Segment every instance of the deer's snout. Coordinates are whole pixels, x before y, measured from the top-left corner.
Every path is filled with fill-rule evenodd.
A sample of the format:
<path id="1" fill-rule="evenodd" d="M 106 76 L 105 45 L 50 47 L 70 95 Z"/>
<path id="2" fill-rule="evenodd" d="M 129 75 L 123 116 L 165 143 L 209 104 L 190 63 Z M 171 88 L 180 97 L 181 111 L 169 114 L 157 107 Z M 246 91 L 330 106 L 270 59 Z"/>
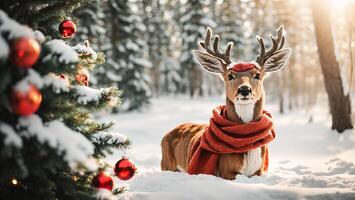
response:
<path id="1" fill-rule="evenodd" d="M 252 92 L 252 91 L 251 87 L 243 85 L 244 86 L 240 86 L 237 91 L 237 95 L 241 95 L 245 97 L 249 96 Z"/>

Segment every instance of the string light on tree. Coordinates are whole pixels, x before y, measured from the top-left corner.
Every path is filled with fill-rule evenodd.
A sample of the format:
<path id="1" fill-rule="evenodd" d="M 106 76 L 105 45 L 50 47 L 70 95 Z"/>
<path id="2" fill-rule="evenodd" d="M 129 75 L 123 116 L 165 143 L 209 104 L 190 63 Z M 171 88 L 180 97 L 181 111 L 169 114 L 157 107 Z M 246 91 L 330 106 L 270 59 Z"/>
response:
<path id="1" fill-rule="evenodd" d="M 40 92 L 37 88 L 37 87 L 33 85 L 29 85 L 27 91 L 21 91 L 15 88 L 13 90 L 11 94 L 11 108 L 13 112 L 21 116 L 28 116 L 32 114 L 37 111 L 40 106 L 42 100 L 42 96 Z"/>
<path id="2" fill-rule="evenodd" d="M 121 158 L 115 165 L 114 172 L 117 177 L 122 180 L 127 180 L 131 179 L 134 175 L 137 169 L 136 168 L 134 164 L 126 158 L 124 157 Z"/>
<path id="3" fill-rule="evenodd" d="M 21 68 L 31 68 L 37 61 L 39 57 L 40 53 L 40 46 L 37 41 L 31 38 L 25 37 L 20 37 L 22 38 L 15 39 L 11 44 L 11 52 L 10 59 L 12 63 Z"/>
<path id="4" fill-rule="evenodd" d="M 17 179 L 13 178 L 11 181 L 11 182 L 13 185 L 17 185 L 18 183 Z"/>
<path id="5" fill-rule="evenodd" d="M 59 34 L 60 32 L 61 37 L 65 39 L 73 37 L 76 32 L 76 26 L 74 22 L 69 19 L 67 19 L 60 23 L 60 24 L 58 28 L 59 30 Z"/>

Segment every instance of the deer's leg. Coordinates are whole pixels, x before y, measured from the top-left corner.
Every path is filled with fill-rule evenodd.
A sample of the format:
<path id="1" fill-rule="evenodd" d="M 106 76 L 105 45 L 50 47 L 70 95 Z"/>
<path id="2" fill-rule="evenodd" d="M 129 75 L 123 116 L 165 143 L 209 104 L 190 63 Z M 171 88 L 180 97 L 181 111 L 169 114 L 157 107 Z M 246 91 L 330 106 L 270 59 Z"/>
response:
<path id="1" fill-rule="evenodd" d="M 199 138 L 202 133 L 206 127 L 206 125 L 203 125 L 186 123 L 179 126 L 174 129 L 165 135 L 163 139 L 161 144 L 162 148 L 162 157 L 161 166 L 162 170 L 177 171 L 186 171 L 189 159 L 189 149 L 192 143 L 198 138 Z"/>
<path id="2" fill-rule="evenodd" d="M 268 165 L 267 161 L 268 163 L 268 161 L 266 157 L 267 155 L 268 157 L 267 152 L 267 146 L 262 146 L 261 148 L 262 164 L 260 169 L 255 172 L 252 176 L 256 176 L 255 175 L 259 176 L 263 175 L 266 171 L 265 170 L 265 165 Z"/>
<path id="3" fill-rule="evenodd" d="M 169 134 L 163 138 L 163 139 L 161 143 L 162 152 L 161 169 L 164 171 L 178 171 L 176 164 L 174 153 L 169 140 Z"/>
<path id="4" fill-rule="evenodd" d="M 224 154 L 220 156 L 219 160 L 219 164 L 218 164 L 220 176 L 225 179 L 232 180 L 234 180 L 237 174 L 241 174 L 244 164 L 244 154 L 241 154 L 235 153 L 233 154 Z"/>

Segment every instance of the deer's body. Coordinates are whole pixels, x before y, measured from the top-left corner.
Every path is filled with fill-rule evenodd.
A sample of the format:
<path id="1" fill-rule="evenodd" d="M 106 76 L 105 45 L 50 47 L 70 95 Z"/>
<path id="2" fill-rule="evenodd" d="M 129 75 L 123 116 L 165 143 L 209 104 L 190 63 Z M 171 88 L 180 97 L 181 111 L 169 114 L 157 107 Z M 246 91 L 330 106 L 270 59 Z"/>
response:
<path id="1" fill-rule="evenodd" d="M 192 144 L 201 137 L 208 125 L 206 124 L 198 124 L 187 123 L 180 125 L 166 134 L 161 143 L 163 155 L 161 165 L 162 170 L 175 171 L 181 171 L 186 172 L 190 159 Z M 238 173 L 249 177 L 255 175 L 261 175 L 263 172 L 265 156 L 265 147 L 261 147 L 244 153 L 222 154 L 219 159 L 218 168 L 219 176 L 225 179 L 233 180 Z M 262 100 L 253 106 L 247 105 L 241 106 L 242 108 L 233 108 L 232 103 L 227 100 L 227 112 L 231 119 L 238 121 L 243 121 L 242 119 L 249 119 L 251 121 L 260 117 L 263 106 L 258 104 L 263 104 Z M 254 113 L 259 113 L 255 115 Z M 247 123 L 250 121 L 245 121 Z"/>
<path id="2" fill-rule="evenodd" d="M 209 71 L 215 73 L 219 73 L 223 78 L 226 85 L 226 116 L 228 120 L 241 124 L 259 120 L 263 112 L 265 94 L 262 83 L 265 72 L 271 72 L 281 69 L 285 64 L 290 53 L 290 49 L 281 49 L 285 40 L 283 30 L 281 27 L 277 32 L 278 38 L 272 38 L 273 42 L 273 47 L 269 51 L 265 52 L 263 40 L 258 37 L 258 41 L 261 47 L 261 52 L 257 59 L 257 62 L 233 64 L 233 67 L 227 68 L 231 65 L 230 56 L 230 50 L 232 45 L 228 44 L 225 54 L 221 54 L 218 49 L 219 37 L 215 37 L 212 51 L 210 44 L 211 30 L 208 28 L 205 41 L 199 44 L 208 52 L 194 51 L 195 57 L 204 68 Z M 177 171 L 187 171 L 189 163 L 191 159 L 191 153 L 193 145 L 198 140 L 208 127 L 208 124 L 195 124 L 187 123 L 179 126 L 166 134 L 161 143 L 162 149 L 162 157 L 161 166 L 162 170 Z M 217 175 L 225 179 L 233 180 L 238 173 L 249 177 L 255 175 L 262 175 L 265 163 L 266 147 L 262 146 L 243 153 L 238 153 L 220 154 L 217 166 Z"/>

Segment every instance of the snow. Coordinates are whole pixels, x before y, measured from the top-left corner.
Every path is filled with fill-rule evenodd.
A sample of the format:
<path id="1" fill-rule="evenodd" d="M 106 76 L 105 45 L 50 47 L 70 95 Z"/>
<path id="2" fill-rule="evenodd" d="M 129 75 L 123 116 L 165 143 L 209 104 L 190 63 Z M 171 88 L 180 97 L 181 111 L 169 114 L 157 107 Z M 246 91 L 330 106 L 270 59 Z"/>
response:
<path id="1" fill-rule="evenodd" d="M 44 57 L 43 60 L 45 61 L 53 59 L 53 54 L 58 56 L 58 61 L 65 64 L 74 63 L 78 62 L 79 60 L 78 54 L 76 53 L 74 49 L 73 49 L 69 46 L 62 40 L 57 39 L 51 40 L 43 45 L 49 49 L 52 53 Z"/>
<path id="2" fill-rule="evenodd" d="M 117 125 L 113 126 L 113 130 L 123 132 L 132 142 L 131 148 L 125 153 L 136 165 L 139 171 L 134 178 L 124 183 L 128 187 L 128 191 L 120 195 L 120 199 L 130 200 L 141 199 L 164 199 L 168 200 L 183 199 L 247 199 L 251 200 L 258 199 L 355 199 L 355 131 L 346 131 L 340 135 L 330 129 L 331 121 L 326 103 L 319 105 L 310 112 L 299 110 L 287 113 L 283 115 L 279 114 L 277 105 L 267 105 L 266 109 L 272 113 L 276 128 L 276 139 L 269 145 L 270 157 L 269 172 L 265 175 L 248 178 L 239 174 L 234 181 L 225 180 L 213 176 L 203 175 L 190 175 L 178 172 L 161 172 L 160 167 L 161 153 L 160 142 L 165 133 L 184 122 L 207 123 L 211 114 L 211 110 L 216 106 L 222 104 L 224 97 L 206 98 L 197 98 L 193 99 L 177 96 L 154 99 L 150 108 L 141 112 L 134 112 L 105 116 L 104 119 L 118 121 Z M 116 152 L 115 154 L 107 158 L 107 162 L 113 167 L 124 152 Z M 313 114 L 313 123 L 308 121 Z M 116 180 L 116 185 L 124 184 Z"/>
<path id="3" fill-rule="evenodd" d="M 132 42 L 132 40 L 128 40 L 126 43 L 127 50 L 128 49 L 134 51 L 139 51 L 139 46 L 135 43 Z"/>
<path id="4" fill-rule="evenodd" d="M 93 134 L 91 140 L 95 143 L 100 143 L 100 141 L 104 141 L 109 145 L 113 144 L 122 143 L 126 142 L 128 139 L 126 136 L 118 133 L 98 132 L 100 133 Z"/>
<path id="5" fill-rule="evenodd" d="M 95 196 L 96 199 L 101 200 L 113 200 L 118 198 L 116 196 L 112 194 L 112 192 L 106 189 L 97 189 Z"/>
<path id="6" fill-rule="evenodd" d="M 43 124 L 39 116 L 35 115 L 31 115 L 30 117 L 20 118 L 18 125 L 22 132 L 18 133 L 24 137 L 36 137 L 39 142 L 48 144 L 51 147 L 57 150 L 58 155 L 62 155 L 64 151 L 64 160 L 68 162 L 69 166 L 73 169 L 75 169 L 79 163 L 82 164 L 92 170 L 96 169 L 95 163 L 90 162 L 90 157 L 94 152 L 94 147 L 92 143 L 83 135 L 70 129 L 64 125 L 62 121 L 55 120 L 45 124 Z"/>
<path id="7" fill-rule="evenodd" d="M 65 92 L 69 92 L 69 87 L 68 80 L 66 80 L 52 73 L 51 73 L 44 76 L 43 79 L 44 86 L 49 87 L 51 86 L 53 91 L 56 93 Z"/>
<path id="8" fill-rule="evenodd" d="M 46 39 L 44 35 L 41 31 L 37 30 L 35 30 L 34 33 L 34 38 L 40 43 L 41 43 L 45 42 L 45 38 Z"/>
<path id="9" fill-rule="evenodd" d="M 76 51 L 79 55 L 87 56 L 90 55 L 90 59 L 94 61 L 95 60 L 97 59 L 97 53 L 89 46 L 89 42 L 85 40 L 84 45 L 80 44 L 78 44 L 75 46 L 71 48 Z"/>
<path id="10" fill-rule="evenodd" d="M 9 51 L 9 46 L 8 46 L 6 41 L 0 36 L 0 50 L 1 48 L 0 55 L 0 59 L 3 60 L 7 58 L 8 58 L 10 52 Z"/>
<path id="11" fill-rule="evenodd" d="M 133 63 L 138 64 L 136 65 L 140 65 L 144 67 L 150 68 L 152 67 L 152 63 L 148 60 L 143 58 L 132 57 L 131 59 Z"/>
<path id="12" fill-rule="evenodd" d="M 7 38 L 7 40 L 11 40 L 15 38 L 26 37 L 35 38 L 34 32 L 29 27 L 20 24 L 14 20 L 8 17 L 6 13 L 4 11 L 0 10 L 0 35 L 4 36 L 5 34 Z"/>
<path id="13" fill-rule="evenodd" d="M 10 146 L 10 145 L 14 146 L 18 148 L 21 148 L 22 146 L 22 140 L 21 138 L 10 125 L 0 122 L 0 132 L 6 135 L 5 136 L 4 142 L 6 146 Z"/>
<path id="14" fill-rule="evenodd" d="M 74 87 L 78 96 L 77 100 L 80 104 L 84 104 L 84 105 L 90 102 L 98 102 L 101 98 L 103 93 L 109 89 L 109 88 L 96 89 L 85 86 L 76 86 Z"/>
<path id="15" fill-rule="evenodd" d="M 43 81 L 41 77 L 35 70 L 31 69 L 30 69 L 26 72 L 28 72 L 27 76 L 21 80 L 14 86 L 15 90 L 16 90 L 23 93 L 27 92 L 29 88 L 29 85 L 35 85 L 38 89 L 42 88 L 43 84 Z"/>
<path id="16" fill-rule="evenodd" d="M 345 61 L 342 67 L 340 67 L 340 78 L 342 83 L 343 93 L 345 96 L 349 95 L 349 90 L 350 92 L 349 86 L 350 88 L 348 81 L 348 75 L 347 71 L 346 73 L 348 66 L 351 66 L 349 59 L 345 59 Z"/>

